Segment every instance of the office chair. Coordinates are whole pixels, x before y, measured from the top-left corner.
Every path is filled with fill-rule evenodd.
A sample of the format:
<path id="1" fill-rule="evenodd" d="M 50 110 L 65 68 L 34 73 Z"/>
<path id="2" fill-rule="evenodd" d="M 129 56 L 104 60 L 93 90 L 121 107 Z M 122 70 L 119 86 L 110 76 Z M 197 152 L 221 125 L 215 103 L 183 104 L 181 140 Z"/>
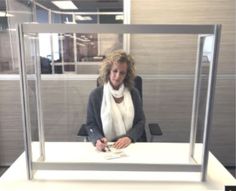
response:
<path id="1" fill-rule="evenodd" d="M 148 128 L 150 131 L 150 136 L 151 134 L 150 141 L 151 142 L 153 142 L 154 137 L 157 136 L 161 136 L 163 134 L 161 129 L 158 123 L 148 123 Z M 142 78 L 140 76 L 136 76 L 134 80 L 134 87 L 139 91 L 141 99 L 143 100 L 142 89 Z M 86 124 L 82 124 L 77 134 L 78 137 L 83 137 L 86 142 L 88 141 L 88 134 L 86 128 Z M 99 85 L 99 79 L 97 79 L 97 88 Z M 148 138 L 146 137 L 145 138 L 147 142 Z M 145 136 L 146 136 L 146 132 L 145 131 L 144 136 Z"/>

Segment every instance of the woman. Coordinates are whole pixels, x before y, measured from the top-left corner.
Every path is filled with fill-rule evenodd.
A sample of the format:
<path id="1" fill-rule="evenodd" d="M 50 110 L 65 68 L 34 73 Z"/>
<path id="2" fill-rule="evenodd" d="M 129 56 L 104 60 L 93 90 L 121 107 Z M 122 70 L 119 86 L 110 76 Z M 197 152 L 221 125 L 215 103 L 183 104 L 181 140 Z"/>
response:
<path id="1" fill-rule="evenodd" d="M 104 59 L 100 67 L 100 74 L 99 81 L 101 86 L 92 91 L 89 97 L 87 112 L 87 120 L 86 127 L 90 139 L 99 151 L 105 151 L 108 142 L 114 142 L 113 146 L 118 149 L 125 148 L 132 142 L 141 141 L 145 141 L 145 133 L 144 129 L 145 123 L 145 118 L 142 106 L 142 102 L 138 90 L 133 87 L 133 82 L 135 75 L 134 61 L 131 56 L 126 54 L 124 51 L 119 50 L 112 53 Z"/>

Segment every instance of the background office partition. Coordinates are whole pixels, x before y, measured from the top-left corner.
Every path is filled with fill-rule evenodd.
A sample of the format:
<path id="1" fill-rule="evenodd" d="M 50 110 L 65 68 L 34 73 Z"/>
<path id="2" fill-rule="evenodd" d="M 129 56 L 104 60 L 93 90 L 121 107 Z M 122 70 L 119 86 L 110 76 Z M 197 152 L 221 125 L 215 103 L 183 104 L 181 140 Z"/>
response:
<path id="1" fill-rule="evenodd" d="M 28 178 L 32 179 L 34 170 L 58 169 L 69 170 L 102 170 L 159 171 L 178 171 L 197 172 L 201 173 L 201 181 L 206 180 L 210 133 L 214 100 L 214 94 L 220 38 L 220 25 L 119 25 L 69 24 L 21 24 L 18 29 L 19 34 L 21 83 L 23 112 L 23 122 L 28 173 Z M 56 161 L 47 161 L 47 152 L 45 152 L 45 142 L 51 141 L 56 142 L 67 142 L 76 140 L 69 140 L 63 135 L 70 134 L 77 131 L 76 127 L 83 123 L 85 119 L 87 99 L 90 92 L 95 86 L 96 74 L 82 74 L 45 77 L 53 79 L 50 85 L 45 82 L 41 75 L 42 65 L 39 36 L 43 34 L 49 34 L 55 37 L 58 44 L 67 44 L 67 46 L 53 45 L 49 48 L 58 48 L 59 58 L 64 55 L 65 49 L 75 55 L 81 46 L 99 44 L 109 45 L 109 35 L 116 34 L 120 37 L 124 34 L 130 34 L 130 53 L 135 59 L 137 72 L 143 79 L 143 96 L 145 113 L 148 120 L 160 122 L 164 133 L 171 133 L 171 128 L 175 128 L 177 133 L 173 134 L 166 142 L 174 143 L 176 135 L 190 138 L 182 141 L 190 145 L 185 157 L 189 159 L 187 163 L 181 163 L 173 161 L 166 163 L 151 162 L 133 163 L 115 162 L 99 163 L 95 161 L 84 162 Z M 199 163 L 195 159 L 195 148 L 197 136 L 201 146 L 202 157 Z M 190 75 L 182 75 L 177 64 L 184 64 L 184 70 Z M 102 34 L 108 37 L 102 42 L 95 38 L 96 34 Z M 174 60 L 174 54 L 182 54 L 182 60 Z M 197 135 L 197 128 L 203 128 L 203 135 Z M 98 55 L 98 50 L 93 57 L 101 59 L 105 54 Z M 165 102 L 160 102 L 162 96 L 169 93 Z M 58 134 L 57 138 L 50 140 L 50 134 Z M 53 120 L 47 117 L 47 113 L 54 114 Z M 35 145 L 39 147 L 40 153 L 35 153 Z M 81 34 L 87 34 L 86 39 L 81 40 Z M 79 59 L 75 59 L 73 65 L 79 65 Z M 173 81 L 168 74 L 175 75 Z M 60 88 L 52 89 L 52 84 Z M 52 110 L 52 104 L 57 111 Z M 57 131 L 58 125 L 62 127 Z M 119 45 L 119 48 L 125 46 Z M 50 59 L 48 63 L 50 68 Z"/>

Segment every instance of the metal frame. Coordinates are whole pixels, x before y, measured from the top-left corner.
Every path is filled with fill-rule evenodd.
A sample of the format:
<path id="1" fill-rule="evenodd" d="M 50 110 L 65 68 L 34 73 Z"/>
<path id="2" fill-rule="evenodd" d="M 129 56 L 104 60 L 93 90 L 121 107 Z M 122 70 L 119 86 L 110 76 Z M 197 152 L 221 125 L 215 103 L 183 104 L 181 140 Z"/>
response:
<path id="1" fill-rule="evenodd" d="M 199 36 L 198 41 L 197 61 L 196 63 L 195 74 L 194 88 L 193 99 L 192 112 L 191 121 L 190 146 L 190 158 L 193 158 L 194 156 L 194 151 L 195 147 L 194 143 L 196 142 L 196 138 L 198 121 L 197 122 L 198 116 L 199 107 L 200 97 L 201 77 L 202 71 L 202 61 L 203 51 L 205 36 Z"/>
<path id="2" fill-rule="evenodd" d="M 25 139 L 25 148 L 28 178 L 32 179 L 34 170 L 46 169 L 49 170 L 55 169 L 60 170 L 113 170 L 118 171 L 122 170 L 129 171 L 177 171 L 181 172 L 185 171 L 190 172 L 201 172 L 201 181 L 206 181 L 209 149 L 209 138 L 211 127 L 215 85 L 219 50 L 221 25 L 134 25 L 98 24 L 76 24 L 72 25 L 58 24 L 21 24 L 18 28 L 20 51 L 20 63 L 23 115 L 23 123 Z M 40 136 L 41 162 L 33 162 L 32 159 L 31 136 L 31 130 L 30 119 L 27 81 L 27 77 L 25 65 L 24 34 L 29 33 L 91 33 L 92 30 L 95 33 L 112 33 L 145 34 L 185 34 L 208 35 L 214 35 L 213 58 L 210 64 L 209 72 L 207 96 L 205 112 L 202 164 L 186 164 L 182 165 L 176 164 L 136 164 L 118 163 L 114 164 L 98 163 L 45 163 L 41 161 L 45 156 L 44 150 L 43 119 L 41 111 L 39 111 L 42 106 L 41 105 L 40 95 L 36 96 L 38 108 L 40 107 L 38 111 L 38 120 L 40 120 L 39 126 Z M 189 157 L 194 161 L 194 148 L 196 141 L 197 122 L 199 98 L 201 69 L 201 59 L 203 52 L 204 36 L 199 36 L 195 79 L 191 125 Z M 36 86 L 37 94 L 41 94 L 40 93 L 40 67 L 36 67 Z"/>

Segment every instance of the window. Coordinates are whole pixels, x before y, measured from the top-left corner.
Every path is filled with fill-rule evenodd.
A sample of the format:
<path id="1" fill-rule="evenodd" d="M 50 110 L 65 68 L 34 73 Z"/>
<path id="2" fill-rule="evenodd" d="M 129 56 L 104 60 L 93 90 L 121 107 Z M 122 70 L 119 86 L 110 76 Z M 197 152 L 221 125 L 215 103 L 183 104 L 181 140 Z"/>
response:
<path id="1" fill-rule="evenodd" d="M 125 49 L 124 40 L 123 34 L 82 34 L 83 33 L 77 34 L 69 33 L 71 34 L 43 34 L 39 35 L 39 52 L 41 60 L 47 60 L 47 65 L 41 63 L 41 69 L 42 73 L 53 74 L 78 73 L 82 73 L 81 67 L 88 68 L 82 72 L 87 73 L 94 72 L 93 66 L 94 67 L 98 68 L 98 65 L 108 52 L 118 49 Z M 39 23 L 55 23 L 78 24 L 120 24 L 124 24 L 124 9 L 123 0 L 106 2 L 102 1 L 87 1 L 84 0 L 80 1 L 73 1 L 74 3 L 79 9 L 72 12 L 58 9 L 50 2 L 40 1 L 36 1 L 36 21 Z"/>

